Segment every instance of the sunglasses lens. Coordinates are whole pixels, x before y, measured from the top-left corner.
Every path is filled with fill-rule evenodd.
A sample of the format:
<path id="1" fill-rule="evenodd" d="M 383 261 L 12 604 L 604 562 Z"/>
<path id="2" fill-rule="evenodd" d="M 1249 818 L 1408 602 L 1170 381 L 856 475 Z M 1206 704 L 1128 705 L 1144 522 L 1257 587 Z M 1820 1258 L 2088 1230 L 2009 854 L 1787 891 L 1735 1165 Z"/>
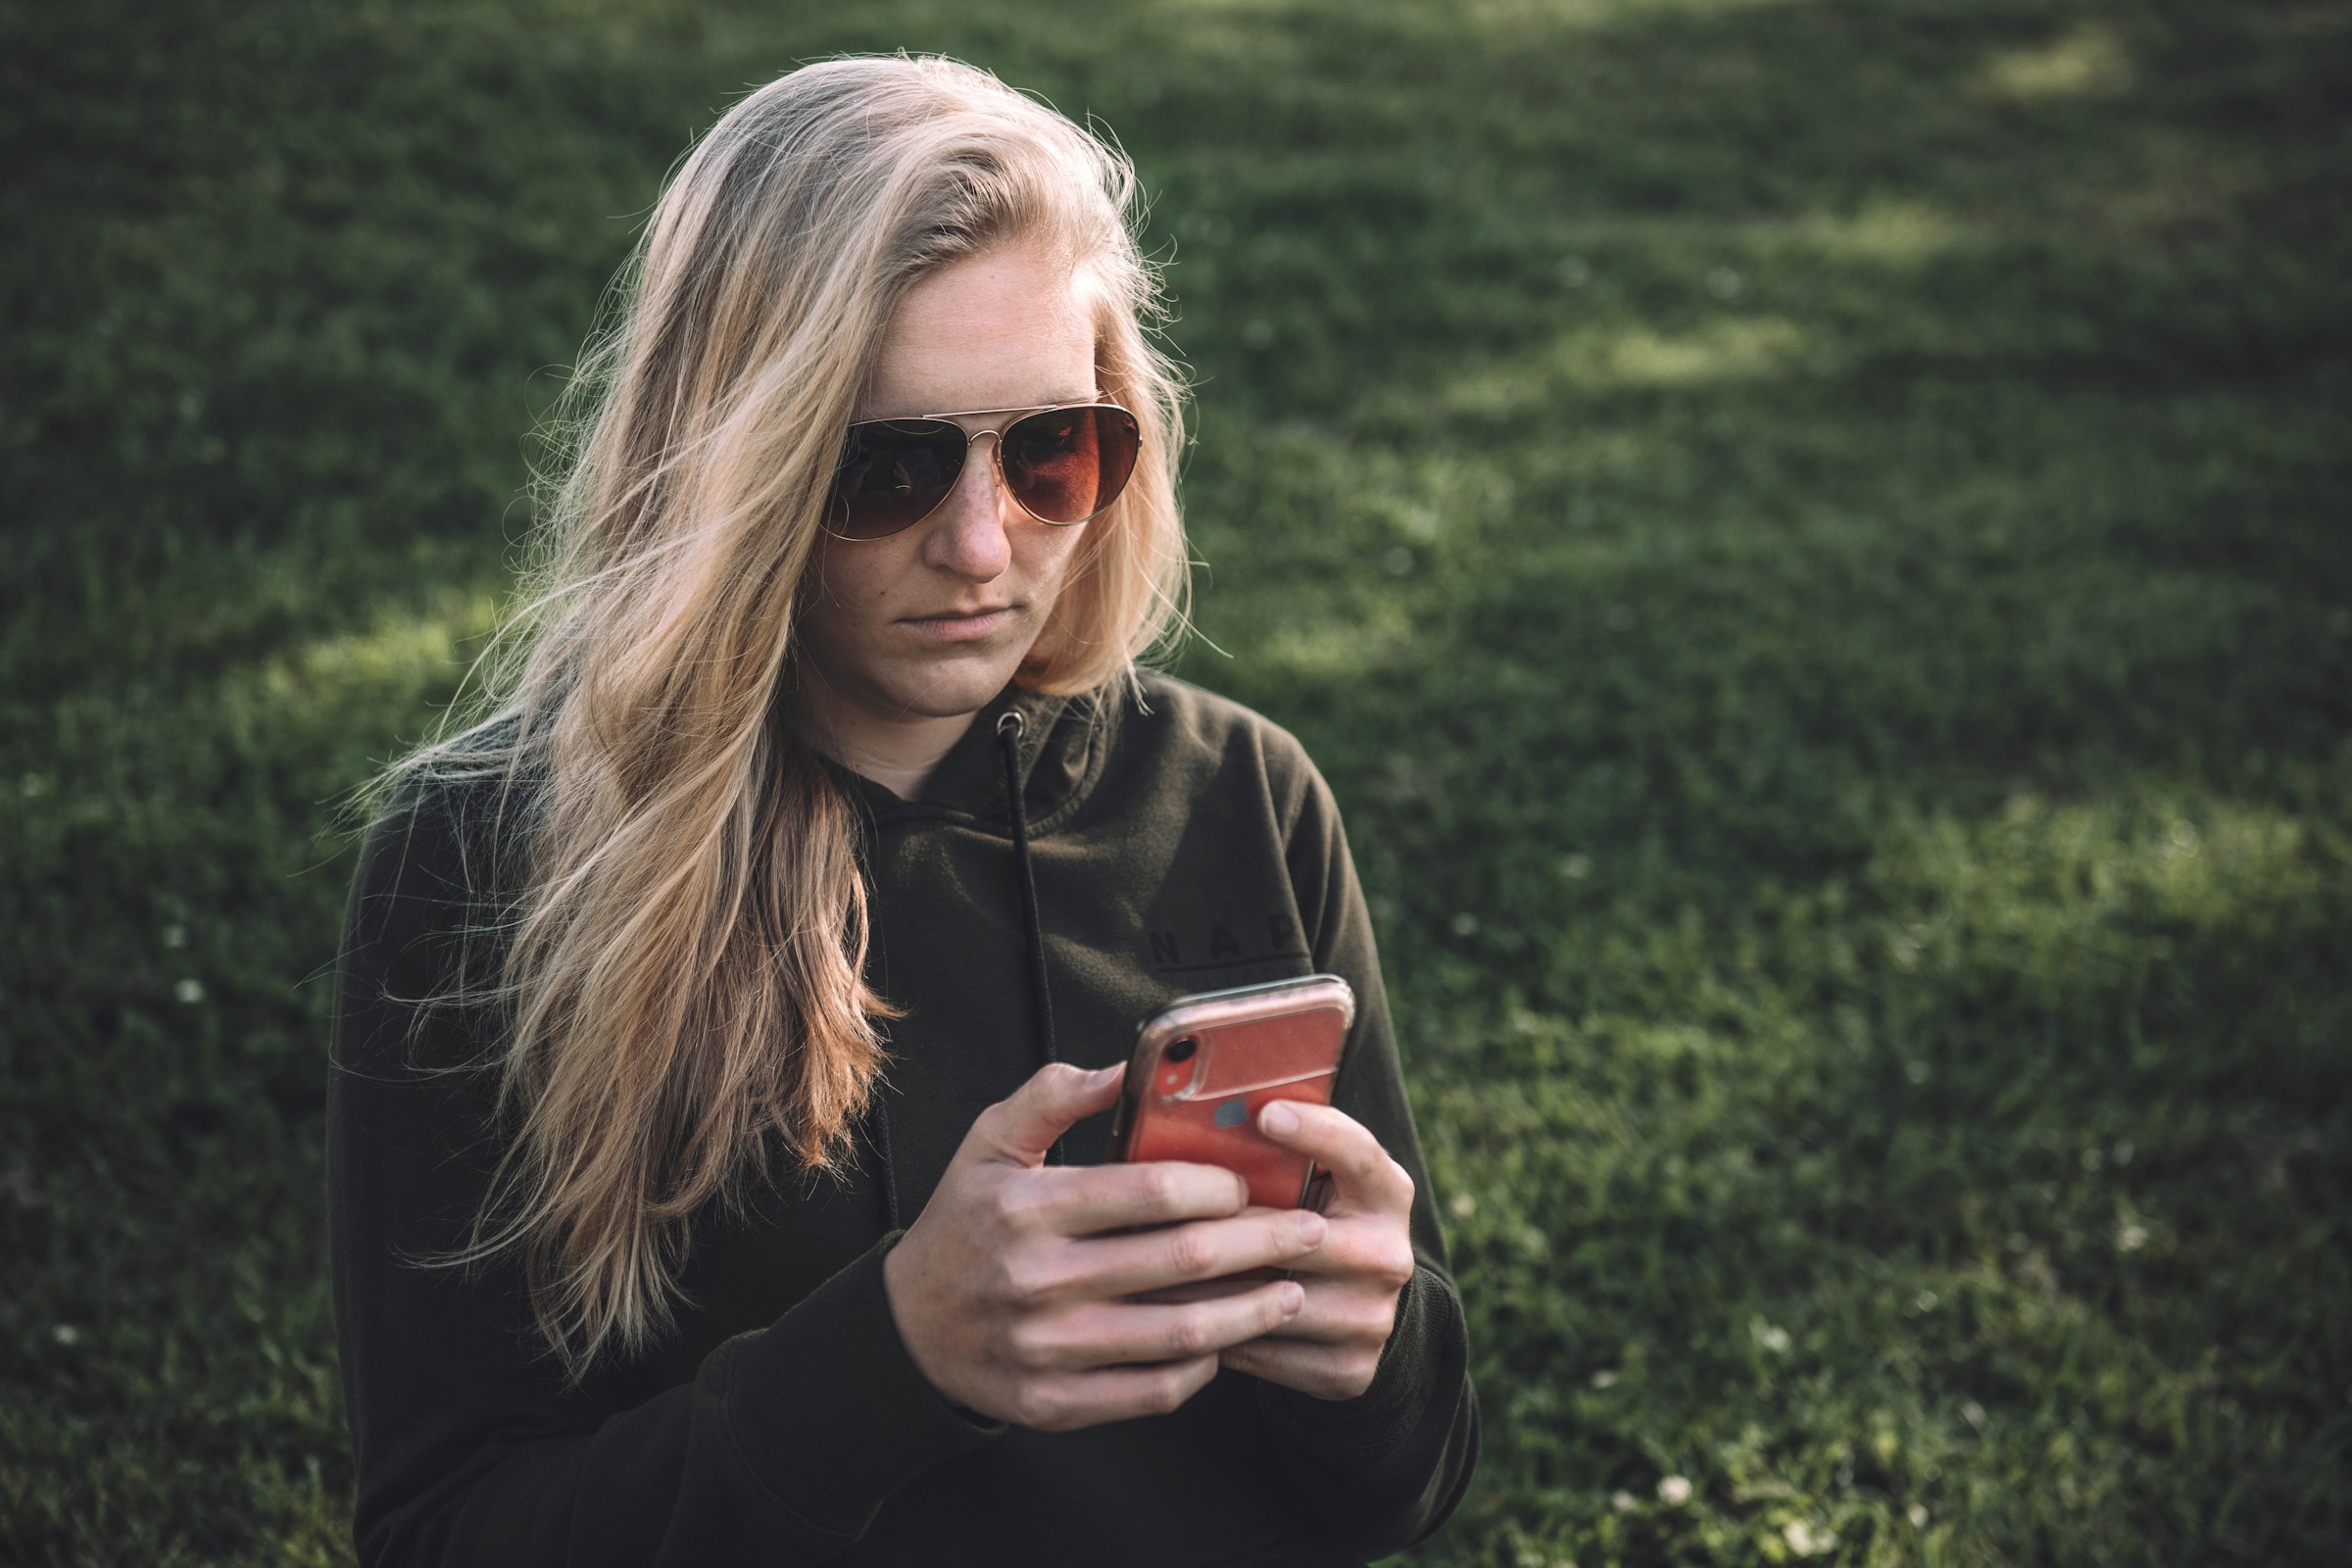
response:
<path id="1" fill-rule="evenodd" d="M 1001 450 L 1003 473 L 1016 501 L 1033 515 L 1052 523 L 1077 523 L 1097 515 L 1116 500 L 1131 476 L 1140 450 L 1140 433 L 1134 417 L 1123 410 L 1105 405 L 1052 410 L 1017 420 L 1003 432 Z"/>
<path id="2" fill-rule="evenodd" d="M 968 449 L 964 432 L 951 421 L 915 419 L 865 421 L 849 429 L 827 511 L 826 525 L 835 534 L 852 539 L 875 539 L 901 531 L 934 511 L 953 489 Z"/>

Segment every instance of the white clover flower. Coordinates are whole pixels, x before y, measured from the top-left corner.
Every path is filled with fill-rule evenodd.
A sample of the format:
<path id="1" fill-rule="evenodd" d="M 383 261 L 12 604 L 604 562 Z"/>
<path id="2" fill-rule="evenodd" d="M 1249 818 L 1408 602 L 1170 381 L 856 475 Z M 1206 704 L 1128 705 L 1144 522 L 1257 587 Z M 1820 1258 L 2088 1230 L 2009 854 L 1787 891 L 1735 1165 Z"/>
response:
<path id="1" fill-rule="evenodd" d="M 2144 1226 L 2134 1221 L 2126 1221 L 2118 1226 L 2114 1238 L 2115 1245 L 2119 1250 L 2126 1252 L 2135 1251 L 2146 1244 L 2149 1234 Z"/>
<path id="2" fill-rule="evenodd" d="M 1465 1221 L 1472 1217 L 1476 1210 L 1477 1204 L 1474 1197 L 1469 1191 L 1458 1191 L 1451 1199 L 1448 1206 L 1455 1219 Z"/>
<path id="3" fill-rule="evenodd" d="M 1590 1386 L 1596 1390 L 1605 1390 L 1615 1385 L 1621 1376 L 1615 1368 L 1603 1368 L 1594 1371 L 1590 1378 Z"/>
<path id="4" fill-rule="evenodd" d="M 1639 1506 L 1639 1500 L 1629 1492 L 1620 1490 L 1612 1494 L 1609 1504 L 1613 1510 L 1622 1514 L 1634 1512 Z"/>
<path id="5" fill-rule="evenodd" d="M 52 1333 L 56 1343 L 61 1346 L 71 1348 L 78 1344 L 82 1337 L 82 1331 L 74 1325 L 66 1324 L 59 1324 L 54 1326 Z"/>
<path id="6" fill-rule="evenodd" d="M 1785 1329 L 1758 1316 L 1751 1321 L 1751 1332 L 1757 1344 L 1763 1348 L 1776 1354 L 1785 1354 L 1791 1348 L 1791 1337 Z"/>
<path id="7" fill-rule="evenodd" d="M 1678 1475 L 1668 1475 L 1659 1482 L 1657 1492 L 1660 1501 L 1671 1507 L 1679 1507 L 1688 1502 L 1692 1493 L 1691 1483 L 1685 1477 Z"/>
<path id="8" fill-rule="evenodd" d="M 206 990 L 201 980 L 191 977 L 179 980 L 173 987 L 173 995 L 176 1001 L 184 1004 L 197 1004 L 205 1000 Z"/>
<path id="9" fill-rule="evenodd" d="M 1821 1528 L 1817 1528 L 1802 1520 L 1792 1520 L 1784 1526 L 1782 1533 L 1791 1551 L 1800 1556 L 1810 1556 L 1828 1552 L 1836 1546 L 1838 1539 L 1834 1532 Z"/>
<path id="10" fill-rule="evenodd" d="M 1914 1502 L 1906 1510 L 1906 1517 L 1914 1529 L 1925 1529 L 1930 1519 L 1929 1511 L 1924 1505 Z"/>

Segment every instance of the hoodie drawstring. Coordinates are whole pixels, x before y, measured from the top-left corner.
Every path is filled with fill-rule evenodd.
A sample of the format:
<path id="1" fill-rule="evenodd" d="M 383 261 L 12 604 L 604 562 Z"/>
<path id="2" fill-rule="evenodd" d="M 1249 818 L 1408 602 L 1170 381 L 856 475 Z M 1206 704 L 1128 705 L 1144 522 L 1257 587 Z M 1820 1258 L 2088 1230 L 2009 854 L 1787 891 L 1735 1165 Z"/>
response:
<path id="1" fill-rule="evenodd" d="M 1059 1061 L 1055 1042 L 1045 947 L 1034 878 L 1023 787 L 1019 769 L 1019 744 L 1025 723 L 1018 710 L 1008 710 L 998 719 L 997 732 L 1004 763 L 1016 874 L 1025 928 L 1035 1016 L 1036 1040 L 1042 1063 Z"/>
<path id="2" fill-rule="evenodd" d="M 1025 723 L 1019 710 L 1006 710 L 995 726 L 1004 765 L 1018 893 L 1022 913 L 1034 1012 L 1035 1040 L 1041 1064 L 1059 1060 L 1055 1040 L 1044 938 L 1034 879 L 1024 794 L 1019 768 L 1019 746 Z M 888 1113 L 883 1094 L 877 1088 L 868 1120 L 869 1142 L 878 1166 L 879 1182 L 889 1230 L 900 1230 L 904 1224 L 892 1162 Z M 1066 1163 L 1062 1144 L 1058 1140 L 1046 1156 L 1049 1163 Z"/>
<path id="3" fill-rule="evenodd" d="M 1024 716 L 1015 709 L 1002 713 L 995 727 L 1004 760 L 1016 873 L 1030 971 L 1036 1042 L 1041 1064 L 1058 1061 L 1043 930 L 1035 884 L 1023 786 L 1019 765 L 1019 746 L 1024 730 Z M 1051 1163 L 1064 1163 L 1062 1148 L 1058 1140 L 1047 1156 Z"/>

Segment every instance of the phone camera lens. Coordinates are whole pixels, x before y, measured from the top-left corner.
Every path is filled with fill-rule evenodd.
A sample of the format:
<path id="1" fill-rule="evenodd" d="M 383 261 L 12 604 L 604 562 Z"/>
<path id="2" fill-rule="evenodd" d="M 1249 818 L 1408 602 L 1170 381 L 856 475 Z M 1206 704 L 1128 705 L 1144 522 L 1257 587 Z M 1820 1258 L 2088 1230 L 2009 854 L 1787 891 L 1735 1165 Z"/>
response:
<path id="1" fill-rule="evenodd" d="M 1198 1041 L 1191 1037 L 1185 1037 L 1177 1040 L 1169 1045 L 1164 1052 L 1164 1060 L 1174 1063 L 1179 1063 L 1191 1059 L 1197 1053 Z"/>

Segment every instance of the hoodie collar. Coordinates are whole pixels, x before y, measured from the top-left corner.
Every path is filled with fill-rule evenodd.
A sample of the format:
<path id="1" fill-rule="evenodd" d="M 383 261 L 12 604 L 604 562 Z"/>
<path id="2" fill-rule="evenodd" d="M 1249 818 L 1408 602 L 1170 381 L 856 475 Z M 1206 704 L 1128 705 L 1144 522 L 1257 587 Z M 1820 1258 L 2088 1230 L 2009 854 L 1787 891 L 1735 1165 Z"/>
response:
<path id="1" fill-rule="evenodd" d="M 1004 711 L 1019 710 L 1023 721 L 1018 751 L 1024 797 L 1033 835 L 1050 831 L 1090 792 L 1108 746 L 1105 722 L 1117 706 L 1099 690 L 1068 698 L 1009 685 L 978 712 L 934 769 L 920 797 L 910 802 L 827 757 L 823 760 L 833 777 L 878 825 L 918 818 L 956 818 L 1009 837 L 1009 817 L 997 724 Z"/>

